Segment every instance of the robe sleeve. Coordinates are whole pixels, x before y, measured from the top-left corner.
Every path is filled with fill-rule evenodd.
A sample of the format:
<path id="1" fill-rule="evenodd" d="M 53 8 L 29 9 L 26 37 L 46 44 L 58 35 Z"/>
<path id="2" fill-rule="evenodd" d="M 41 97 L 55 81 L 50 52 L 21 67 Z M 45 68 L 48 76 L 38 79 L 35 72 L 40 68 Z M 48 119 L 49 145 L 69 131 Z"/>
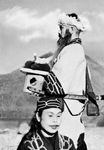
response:
<path id="1" fill-rule="evenodd" d="M 63 88 L 64 88 L 65 93 L 69 93 L 68 92 L 72 83 L 74 79 L 74 77 L 76 73 L 79 68 L 80 65 L 84 62 L 85 62 L 85 58 L 84 51 L 81 45 L 77 44 L 73 44 L 72 46 L 66 46 L 63 50 L 58 57 L 58 59 L 55 65 L 54 65 L 52 70 L 58 78 L 61 83 Z"/>

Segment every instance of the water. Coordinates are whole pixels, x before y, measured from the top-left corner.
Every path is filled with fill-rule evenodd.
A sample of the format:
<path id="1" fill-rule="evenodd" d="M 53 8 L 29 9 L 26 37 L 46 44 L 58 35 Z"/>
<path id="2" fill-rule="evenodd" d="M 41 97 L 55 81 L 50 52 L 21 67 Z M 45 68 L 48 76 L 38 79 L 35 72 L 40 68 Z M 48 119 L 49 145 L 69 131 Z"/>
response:
<path id="1" fill-rule="evenodd" d="M 23 122 L 27 122 L 28 124 L 30 120 L 23 119 L 21 120 L 9 120 L 5 119 L 7 120 L 0 120 L 0 129 L 2 130 L 7 128 L 12 129 L 19 127 L 19 125 Z"/>
<path id="2" fill-rule="evenodd" d="M 90 126 L 92 127 L 88 127 L 85 129 L 86 137 L 86 141 L 88 149 L 89 150 L 104 150 L 104 127 L 94 127 Z M 8 147 L 3 150 L 6 150 L 10 148 L 10 150 L 12 150 L 12 148 L 9 147 L 11 146 L 7 146 L 11 144 L 11 145 L 14 149 L 14 146 L 18 146 L 16 144 L 20 142 L 22 137 L 20 134 L 15 134 L 15 131 L 13 135 L 13 133 L 11 134 L 0 134 L 1 140 L 0 142 L 3 142 L 3 147 L 5 143 L 6 144 L 9 144 L 6 146 Z M 12 120 L 8 120 L 2 121 L 0 119 L 0 129 L 1 127 L 4 128 L 14 128 L 18 126 L 20 122 L 20 121 L 16 120 L 18 121 L 14 120 L 16 121 Z M 27 120 L 23 120 L 21 121 L 26 121 Z M 2 150 L 1 148 L 0 150 Z"/>

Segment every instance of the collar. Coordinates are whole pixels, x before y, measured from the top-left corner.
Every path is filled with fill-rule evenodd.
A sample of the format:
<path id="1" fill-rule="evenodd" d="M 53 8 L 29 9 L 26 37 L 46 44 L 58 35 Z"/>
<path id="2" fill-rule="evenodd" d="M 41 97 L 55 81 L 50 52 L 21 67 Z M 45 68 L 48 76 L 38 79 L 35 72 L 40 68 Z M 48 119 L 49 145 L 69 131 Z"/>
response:
<path id="1" fill-rule="evenodd" d="M 41 126 L 41 133 L 43 131 L 44 132 L 48 135 L 52 137 L 53 136 L 57 133 L 55 132 L 56 133 L 51 133 L 46 130 Z"/>
<path id="2" fill-rule="evenodd" d="M 73 40 L 68 43 L 70 44 L 74 44 L 78 43 L 81 44 L 82 43 L 80 38 L 77 38 L 73 39 Z"/>

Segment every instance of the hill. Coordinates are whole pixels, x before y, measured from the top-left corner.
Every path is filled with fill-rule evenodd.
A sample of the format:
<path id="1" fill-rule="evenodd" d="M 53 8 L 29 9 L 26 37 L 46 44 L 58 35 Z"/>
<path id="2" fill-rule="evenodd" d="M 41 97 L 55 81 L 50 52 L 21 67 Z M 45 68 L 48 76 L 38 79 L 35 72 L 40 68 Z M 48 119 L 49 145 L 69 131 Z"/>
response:
<path id="1" fill-rule="evenodd" d="M 8 118 L 10 119 L 31 117 L 31 115 L 35 109 L 35 104 L 37 99 L 36 98 L 25 93 L 23 93 L 23 88 L 25 79 L 25 75 L 18 70 L 16 70 L 9 74 L 1 75 L 0 76 L 0 114 L 1 118 Z"/>
<path id="2" fill-rule="evenodd" d="M 19 71 L 19 69 L 8 74 L 0 75 L 0 118 L 3 119 L 22 119 L 31 118 L 32 115 L 35 109 L 37 98 L 27 94 L 23 92 L 24 83 L 25 79 L 25 75 Z M 104 73 L 104 67 L 101 65 L 96 61 L 90 57 L 88 56 L 86 56 L 87 61 L 89 65 L 91 72 L 92 79 L 92 83 L 95 93 L 101 95 L 99 94 L 103 94 L 104 80 L 103 81 Z M 84 114 L 83 117 L 86 123 L 97 123 L 99 119 L 100 121 L 104 119 L 103 115 L 102 115 L 104 111 L 104 102 L 100 102 L 102 103 L 99 103 L 100 109 L 102 112 L 100 116 L 98 118 L 97 116 L 93 117 L 89 117 L 86 115 L 86 111 L 82 114 Z"/>
<path id="3" fill-rule="evenodd" d="M 104 93 L 104 79 L 103 81 L 104 75 L 104 66 L 97 62 L 97 61 L 86 55 L 87 62 L 88 62 L 91 74 L 91 79 L 94 90 L 97 96 L 98 95 L 103 95 Z"/>

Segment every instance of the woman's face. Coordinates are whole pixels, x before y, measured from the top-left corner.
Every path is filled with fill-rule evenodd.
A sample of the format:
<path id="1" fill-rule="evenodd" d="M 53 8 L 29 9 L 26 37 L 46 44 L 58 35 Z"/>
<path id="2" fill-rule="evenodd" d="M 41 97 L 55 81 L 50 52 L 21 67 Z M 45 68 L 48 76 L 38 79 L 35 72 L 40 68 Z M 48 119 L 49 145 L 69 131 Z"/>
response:
<path id="1" fill-rule="evenodd" d="M 61 124 L 62 114 L 61 110 L 58 108 L 51 108 L 43 110 L 42 114 L 40 118 L 40 122 L 42 127 L 47 131 L 51 133 L 55 133 L 59 128 L 60 124 Z"/>

